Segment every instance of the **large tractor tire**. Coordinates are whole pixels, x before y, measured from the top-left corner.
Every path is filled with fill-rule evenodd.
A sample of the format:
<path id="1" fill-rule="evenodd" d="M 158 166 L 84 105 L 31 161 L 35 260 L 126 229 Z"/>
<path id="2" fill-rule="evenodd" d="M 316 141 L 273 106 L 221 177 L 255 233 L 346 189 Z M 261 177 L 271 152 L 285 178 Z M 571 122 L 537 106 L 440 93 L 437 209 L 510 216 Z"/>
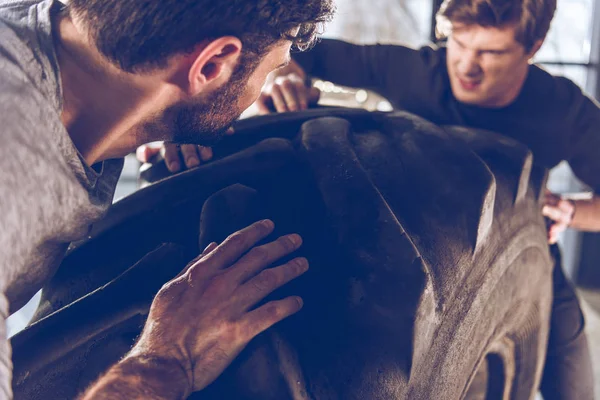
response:
<path id="1" fill-rule="evenodd" d="M 311 261 L 311 271 L 273 294 L 272 299 L 295 293 L 304 297 L 304 310 L 257 337 L 219 379 L 191 399 L 287 400 L 378 400 L 533 399 L 540 382 L 547 341 L 551 298 L 551 263 L 539 204 L 546 173 L 532 165 L 532 154 L 522 145 L 494 134 L 455 127 L 439 127 L 407 113 L 370 113 L 353 110 L 316 110 L 311 112 L 263 117 L 239 123 L 236 134 L 215 148 L 215 162 L 160 180 L 117 203 L 104 221 L 96 225 L 89 240 L 74 245 L 53 280 L 45 287 L 35 322 L 13 339 L 15 398 L 33 400 L 72 399 L 129 349 L 142 328 L 153 295 L 210 241 L 222 241 L 229 233 L 261 218 L 271 218 L 276 222 L 276 235 L 297 232 L 305 239 L 300 253 Z M 151 180 L 161 176 L 160 166 L 145 172 Z"/>

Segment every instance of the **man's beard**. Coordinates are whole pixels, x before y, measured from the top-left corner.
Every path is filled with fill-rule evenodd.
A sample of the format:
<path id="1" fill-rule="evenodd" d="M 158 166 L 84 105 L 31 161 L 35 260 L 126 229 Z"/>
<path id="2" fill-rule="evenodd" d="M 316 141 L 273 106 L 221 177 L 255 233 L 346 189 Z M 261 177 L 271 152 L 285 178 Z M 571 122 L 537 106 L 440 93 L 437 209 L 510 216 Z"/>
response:
<path id="1" fill-rule="evenodd" d="M 234 80 L 230 83 L 222 86 L 204 98 L 195 100 L 194 102 L 178 105 L 175 113 L 170 140 L 176 143 L 188 143 L 206 146 L 212 146 L 221 139 L 234 121 L 238 119 L 243 110 L 239 109 L 238 101 L 246 85 L 246 81 Z"/>
<path id="2" fill-rule="evenodd" d="M 237 120 L 243 110 L 239 109 L 238 101 L 246 85 L 246 80 L 233 80 L 228 84 L 224 85 L 203 98 L 175 106 L 172 125 L 169 140 L 176 143 L 185 143 L 211 146 L 218 142 L 225 134 L 235 120 Z"/>
<path id="3" fill-rule="evenodd" d="M 247 84 L 247 80 L 254 67 L 251 63 L 244 63 L 240 62 L 230 78 L 229 82 L 207 95 L 174 105 L 164 110 L 161 116 L 145 126 L 146 135 L 151 137 L 149 141 L 161 140 L 184 144 L 196 144 L 206 146 L 212 146 L 220 140 L 243 111 L 238 104 L 240 98 L 243 94 Z"/>

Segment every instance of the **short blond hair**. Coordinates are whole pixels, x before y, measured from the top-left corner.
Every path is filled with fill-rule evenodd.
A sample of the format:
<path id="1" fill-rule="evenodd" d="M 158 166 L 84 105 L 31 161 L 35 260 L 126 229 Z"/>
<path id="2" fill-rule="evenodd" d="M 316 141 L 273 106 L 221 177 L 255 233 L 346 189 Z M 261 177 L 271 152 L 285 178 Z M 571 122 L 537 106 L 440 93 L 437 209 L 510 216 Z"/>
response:
<path id="1" fill-rule="evenodd" d="M 556 10 L 557 0 L 445 0 L 436 16 L 436 34 L 438 38 L 446 38 L 451 34 L 453 22 L 469 25 L 479 25 L 485 27 L 494 27 L 498 28 L 513 25 L 517 26 L 516 35 L 516 40 L 524 46 L 527 51 L 531 50 L 537 41 L 542 40 L 546 37 Z"/>

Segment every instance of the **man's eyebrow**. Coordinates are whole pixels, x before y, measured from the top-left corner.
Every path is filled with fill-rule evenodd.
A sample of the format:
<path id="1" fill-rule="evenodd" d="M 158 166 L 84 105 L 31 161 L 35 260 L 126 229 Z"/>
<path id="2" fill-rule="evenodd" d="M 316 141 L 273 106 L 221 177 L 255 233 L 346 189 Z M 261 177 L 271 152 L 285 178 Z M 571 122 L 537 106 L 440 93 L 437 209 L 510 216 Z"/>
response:
<path id="1" fill-rule="evenodd" d="M 479 49 L 479 51 L 488 52 L 492 52 L 503 53 L 507 52 L 511 50 L 511 48 L 488 48 L 486 49 Z M 466 47 L 463 43 L 454 37 L 453 36 L 453 40 L 457 43 L 462 47 Z"/>

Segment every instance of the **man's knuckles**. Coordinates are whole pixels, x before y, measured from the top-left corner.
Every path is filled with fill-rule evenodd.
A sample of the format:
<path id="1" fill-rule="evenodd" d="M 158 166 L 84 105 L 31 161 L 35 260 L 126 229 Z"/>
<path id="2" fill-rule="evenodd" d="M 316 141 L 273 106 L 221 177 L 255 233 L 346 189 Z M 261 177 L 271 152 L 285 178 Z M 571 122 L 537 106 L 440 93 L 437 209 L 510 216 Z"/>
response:
<path id="1" fill-rule="evenodd" d="M 271 323 L 275 323 L 283 319 L 287 315 L 289 307 L 290 306 L 283 301 L 279 301 L 277 302 L 272 302 L 265 305 L 263 316 L 265 320 Z"/>
<path id="2" fill-rule="evenodd" d="M 276 323 L 293 314 L 302 308 L 302 300 L 297 297 L 289 297 L 283 300 L 273 301 L 268 303 L 258 309 L 249 321 L 249 323 L 253 324 L 258 331 L 257 334 Z"/>
<path id="3" fill-rule="evenodd" d="M 247 260 L 253 263 L 262 263 L 267 262 L 270 258 L 270 253 L 268 245 L 261 246 L 255 247 L 250 250 L 247 255 Z"/>
<path id="4" fill-rule="evenodd" d="M 251 233 L 247 232 L 239 231 L 228 236 L 218 250 L 228 249 L 230 248 L 234 249 L 247 247 L 250 240 Z M 261 230 L 259 227 L 252 227 L 257 231 L 256 234 L 259 235 Z"/>
<path id="5" fill-rule="evenodd" d="M 280 85 L 282 89 L 282 91 L 287 92 L 289 93 L 294 91 L 295 90 L 295 86 L 293 82 L 290 80 L 288 79 L 281 81 Z"/>

